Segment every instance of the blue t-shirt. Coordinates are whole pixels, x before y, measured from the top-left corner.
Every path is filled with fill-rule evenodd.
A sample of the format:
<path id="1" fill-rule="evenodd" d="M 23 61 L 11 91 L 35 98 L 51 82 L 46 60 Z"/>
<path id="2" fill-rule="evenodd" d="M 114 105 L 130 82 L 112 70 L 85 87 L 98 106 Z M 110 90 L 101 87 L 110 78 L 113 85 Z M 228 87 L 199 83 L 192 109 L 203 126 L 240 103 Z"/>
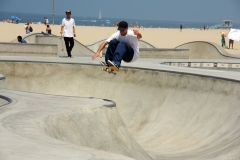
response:
<path id="1" fill-rule="evenodd" d="M 23 39 L 22 38 L 21 43 L 28 43 Z"/>

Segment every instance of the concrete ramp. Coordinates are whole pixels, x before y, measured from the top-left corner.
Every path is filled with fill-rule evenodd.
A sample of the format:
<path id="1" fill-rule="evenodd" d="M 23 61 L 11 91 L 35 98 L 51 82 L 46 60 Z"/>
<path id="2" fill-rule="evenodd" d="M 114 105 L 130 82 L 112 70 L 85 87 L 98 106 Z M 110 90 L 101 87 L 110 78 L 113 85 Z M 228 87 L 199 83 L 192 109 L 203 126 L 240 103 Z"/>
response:
<path id="1" fill-rule="evenodd" d="M 36 44 L 57 44 L 58 46 L 58 55 L 61 56 L 67 56 L 66 48 L 65 47 L 65 43 L 63 37 L 57 36 L 51 36 L 37 35 L 36 38 Z M 72 53 L 73 56 L 77 56 L 84 55 L 92 56 L 94 54 L 92 50 L 89 49 L 85 46 L 76 40 L 74 40 L 74 47 L 71 53 Z M 63 48 L 63 52 L 62 50 Z"/>
<path id="2" fill-rule="evenodd" d="M 240 57 L 240 56 L 232 55 L 227 52 L 227 51 L 217 44 L 211 42 L 201 41 L 192 41 L 194 42 L 189 42 L 176 47 L 175 49 L 189 49 L 189 59 L 239 59 Z"/>
<path id="3" fill-rule="evenodd" d="M 137 159 L 149 159 L 143 155 L 144 152 L 128 132 L 119 115 L 114 102 L 98 99 L 88 98 L 66 97 L 28 93 L 0 89 L 0 93 L 12 99 L 11 105 L 0 106 L 0 144 L 1 150 L 0 159 L 35 159 L 39 160 L 46 159 L 52 159 L 57 160 L 62 159 L 87 160 L 91 159 L 100 160 L 131 160 L 128 156 L 134 157 Z M 129 146 L 123 142 L 128 142 L 135 141 L 135 146 Z M 103 146 L 109 146 L 109 148 L 103 148 Z M 115 119 L 110 119 L 113 115 Z M 120 128 L 117 130 L 114 128 L 116 127 Z M 119 153 L 114 155 L 113 152 Z"/>
<path id="4" fill-rule="evenodd" d="M 51 34 L 51 35 L 43 33 L 31 33 L 24 36 L 23 35 L 23 39 L 24 39 L 29 43 L 41 44 L 45 44 L 49 45 L 50 44 L 54 44 L 58 46 L 58 52 L 57 50 L 58 56 L 67 56 L 67 52 L 66 51 L 64 39 L 62 37 L 54 35 Z M 74 40 L 74 47 L 72 51 L 72 55 L 75 56 L 81 56 L 85 55 L 87 56 L 91 56 L 95 53 L 94 52 L 81 43 L 76 40 Z M 15 42 L 15 40 L 12 41 Z"/>
<path id="5" fill-rule="evenodd" d="M 5 77 L 4 75 L 0 74 L 0 89 L 5 88 L 6 88 L 6 84 Z"/>
<path id="6" fill-rule="evenodd" d="M 89 65 L 51 63 L 11 62 L 0 62 L 0 72 L 6 75 L 7 85 L 9 89 L 32 92 L 58 95 L 88 97 L 105 98 L 115 101 L 119 115 L 110 108 L 109 113 L 105 109 L 96 109 L 96 111 L 80 110 L 69 112 L 65 112 L 66 108 L 50 108 L 51 112 L 50 116 L 41 119 L 41 123 L 46 132 L 49 136 L 73 143 L 93 145 L 92 141 L 88 142 L 88 140 L 95 140 L 104 135 L 103 140 L 97 141 L 101 144 L 96 144 L 97 149 L 104 149 L 112 147 L 111 140 L 108 144 L 109 139 L 117 141 L 120 145 L 113 146 L 114 150 L 120 147 L 119 150 L 125 150 L 121 144 L 127 143 L 130 148 L 137 146 L 132 140 L 125 140 L 125 138 L 113 138 L 110 133 L 102 134 L 100 133 L 111 128 L 115 136 L 115 129 L 119 137 L 123 134 L 128 134 L 119 118 L 120 116 L 129 131 L 129 132 L 139 145 L 144 150 L 142 154 L 145 155 L 145 151 L 155 160 L 232 160 L 240 158 L 240 88 L 239 81 L 234 81 L 211 77 L 206 77 L 175 72 L 156 70 L 147 70 L 135 68 L 122 68 L 117 76 L 106 74 L 100 71 L 101 66 Z M 85 135 L 86 140 L 77 137 L 78 134 Z M 87 124 L 79 126 L 76 122 L 83 122 Z M 32 118 L 28 118 L 31 123 Z M 137 159 L 147 159 L 146 157 Z M 89 118 L 85 118 L 88 114 Z"/>
<path id="7" fill-rule="evenodd" d="M 20 43 L 12 43 L 0 42 L 0 56 L 20 56 L 37 57 L 57 57 L 57 45 L 49 44 L 44 44 L 46 45 L 40 44 L 36 44 L 28 43 L 24 44 Z"/>
<path id="8" fill-rule="evenodd" d="M 81 158 L 80 154 L 90 159 L 95 156 L 104 159 L 131 159 L 129 157 L 133 157 L 136 159 L 151 159 L 146 153 L 138 144 L 126 128 L 115 106 L 114 102 L 107 100 L 88 98 L 67 97 L 35 94 L 4 90 L 0 90 L 1 93 L 13 99 L 11 106 L 7 107 L 6 112 L 14 108 L 20 112 L 14 112 L 10 115 L 5 114 L 1 114 L 0 119 L 1 124 L 0 127 L 7 132 L 7 131 L 14 135 L 13 137 L 18 136 L 20 140 L 25 139 L 25 142 L 21 143 L 29 147 L 35 143 L 39 149 L 39 155 L 35 159 L 45 159 L 42 157 L 48 157 L 51 159 L 59 159 L 59 155 L 61 155 L 65 158 L 67 156 L 71 157 L 72 155 L 61 153 L 56 157 L 51 156 L 56 150 L 55 148 L 62 150 L 67 150 L 74 153 L 75 151 L 75 156 L 73 159 Z M 3 151 L 6 159 L 12 159 L 11 155 L 8 155 L 9 147 L 3 147 L 1 139 L 0 140 L 1 151 Z M 38 150 L 30 149 L 32 152 L 27 153 L 30 155 L 34 154 Z M 4 137 L 5 141 L 10 140 L 0 132 L 0 137 Z M 14 147 L 14 141 L 8 143 L 8 145 L 12 146 L 11 151 Z M 44 154 L 40 151 L 48 149 L 50 150 Z M 117 155 L 105 152 L 103 150 L 114 153 L 119 154 Z M 126 157 L 120 155 L 126 155 Z M 22 159 L 19 156 L 18 159 Z"/>

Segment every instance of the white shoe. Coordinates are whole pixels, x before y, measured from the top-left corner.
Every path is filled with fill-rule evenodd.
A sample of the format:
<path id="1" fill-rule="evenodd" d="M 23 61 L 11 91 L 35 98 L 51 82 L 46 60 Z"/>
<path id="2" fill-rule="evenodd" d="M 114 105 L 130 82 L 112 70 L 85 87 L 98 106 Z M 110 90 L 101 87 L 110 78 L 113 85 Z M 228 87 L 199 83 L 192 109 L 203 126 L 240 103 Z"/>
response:
<path id="1" fill-rule="evenodd" d="M 100 64 L 104 66 L 108 66 L 108 64 L 107 64 L 103 61 L 99 61 Z"/>
<path id="2" fill-rule="evenodd" d="M 118 65 L 113 62 L 109 60 L 108 61 L 109 66 L 113 66 L 118 69 L 119 69 Z"/>

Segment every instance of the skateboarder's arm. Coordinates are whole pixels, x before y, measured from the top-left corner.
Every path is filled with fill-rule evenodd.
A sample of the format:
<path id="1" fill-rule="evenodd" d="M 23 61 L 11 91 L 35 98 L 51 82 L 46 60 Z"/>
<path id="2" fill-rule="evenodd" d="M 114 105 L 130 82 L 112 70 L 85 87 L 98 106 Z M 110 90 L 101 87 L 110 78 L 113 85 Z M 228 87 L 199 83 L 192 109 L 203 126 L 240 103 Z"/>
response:
<path id="1" fill-rule="evenodd" d="M 100 52 L 101 54 L 101 52 L 109 42 L 106 41 L 102 43 L 99 47 L 97 51 L 92 57 L 93 61 L 96 57 L 101 57 Z"/>
<path id="2" fill-rule="evenodd" d="M 135 35 L 137 35 L 137 38 L 139 39 L 143 38 L 142 37 L 141 33 L 137 30 L 133 30 Z"/>

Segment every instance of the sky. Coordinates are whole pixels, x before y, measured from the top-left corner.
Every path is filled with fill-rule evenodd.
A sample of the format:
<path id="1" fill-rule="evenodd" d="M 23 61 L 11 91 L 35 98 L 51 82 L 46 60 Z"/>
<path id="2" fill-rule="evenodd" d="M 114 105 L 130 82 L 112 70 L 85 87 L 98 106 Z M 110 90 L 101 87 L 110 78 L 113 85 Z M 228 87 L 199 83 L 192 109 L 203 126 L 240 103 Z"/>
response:
<path id="1" fill-rule="evenodd" d="M 223 20 L 233 19 L 233 22 L 240 23 L 240 0 L 54 0 L 55 6 L 55 14 L 64 16 L 67 9 L 72 10 L 72 17 L 76 16 L 91 17 L 98 17 L 101 8 L 102 18 L 112 18 L 154 20 L 182 21 L 191 22 L 220 22 Z M 52 14 L 52 0 L 0 0 L 0 11 L 23 13 Z"/>

